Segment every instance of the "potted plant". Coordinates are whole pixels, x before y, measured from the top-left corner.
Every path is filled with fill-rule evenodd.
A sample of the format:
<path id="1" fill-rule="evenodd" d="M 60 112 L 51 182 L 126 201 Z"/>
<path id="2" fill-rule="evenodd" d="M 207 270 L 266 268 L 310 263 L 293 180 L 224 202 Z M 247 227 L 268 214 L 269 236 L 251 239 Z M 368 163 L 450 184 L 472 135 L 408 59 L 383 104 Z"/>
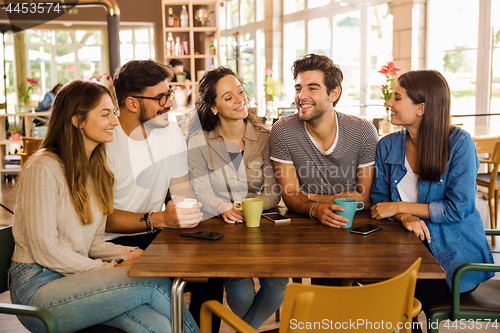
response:
<path id="1" fill-rule="evenodd" d="M 392 97 L 396 83 L 396 79 L 398 74 L 401 69 L 400 68 L 396 68 L 393 62 L 389 62 L 386 66 L 382 66 L 382 69 L 378 71 L 386 76 L 386 83 L 380 87 L 382 87 L 382 95 L 381 97 L 384 101 L 384 105 L 386 109 L 386 115 L 382 121 L 380 130 L 382 134 L 387 134 L 393 131 L 392 125 L 390 122 L 390 110 L 387 103 Z"/>
<path id="2" fill-rule="evenodd" d="M 20 135 L 22 131 L 21 127 L 18 126 L 14 124 L 15 125 L 10 125 L 7 132 L 9 133 L 12 141 L 20 141 Z"/>
<path id="3" fill-rule="evenodd" d="M 274 100 L 276 96 L 280 96 L 283 91 L 283 83 L 278 79 L 274 79 L 272 75 L 273 74 L 273 70 L 269 68 L 265 69 L 265 74 L 264 91 L 268 99 L 266 106 L 266 117 L 273 119 L 275 119 L 279 116 L 276 108 L 274 104 Z"/>

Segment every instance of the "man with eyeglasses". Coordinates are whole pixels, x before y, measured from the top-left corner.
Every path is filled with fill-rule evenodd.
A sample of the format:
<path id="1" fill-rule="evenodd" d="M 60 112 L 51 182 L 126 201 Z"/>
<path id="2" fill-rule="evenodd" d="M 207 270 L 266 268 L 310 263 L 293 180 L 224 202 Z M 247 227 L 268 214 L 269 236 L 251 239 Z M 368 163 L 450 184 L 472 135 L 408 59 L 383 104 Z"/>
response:
<path id="1" fill-rule="evenodd" d="M 106 238 L 117 244 L 146 248 L 162 228 L 195 228 L 202 219 L 201 203 L 197 203 L 193 208 L 176 208 L 175 204 L 186 198 L 195 198 L 188 175 L 187 150 L 183 136 L 176 123 L 169 124 L 168 112 L 172 106 L 173 92 L 169 87 L 167 80 L 173 76 L 171 67 L 150 60 L 138 61 L 134 60 L 127 63 L 117 70 L 113 83 L 120 112 L 119 125 L 115 128 L 112 142 L 107 144 L 108 163 L 115 176 L 114 199 L 114 212 L 107 217 Z M 199 309 L 204 301 L 212 299 L 222 301 L 223 293 L 223 279 L 216 279 L 205 283 L 189 283 L 186 290 L 192 293 L 190 310 L 195 320 L 199 323 Z M 168 189 L 174 198 L 165 203 Z M 214 331 L 218 331 L 220 322 L 214 322 Z"/>

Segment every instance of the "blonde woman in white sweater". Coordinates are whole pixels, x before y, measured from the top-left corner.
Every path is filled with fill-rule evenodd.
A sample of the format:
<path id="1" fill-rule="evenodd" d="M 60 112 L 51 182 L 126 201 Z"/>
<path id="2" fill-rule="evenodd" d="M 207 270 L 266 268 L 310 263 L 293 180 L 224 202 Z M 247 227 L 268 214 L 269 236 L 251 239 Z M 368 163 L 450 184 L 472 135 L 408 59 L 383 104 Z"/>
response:
<path id="1" fill-rule="evenodd" d="M 112 141 L 114 128 L 118 123 L 109 90 L 95 83 L 75 80 L 64 86 L 56 97 L 46 137 L 41 150 L 32 156 L 20 176 L 13 228 L 16 243 L 12 266 L 9 272 L 12 303 L 45 307 L 57 320 L 60 332 L 72 332 L 101 323 L 130 332 L 171 332 L 171 280 L 160 278 L 128 278 L 128 267 L 143 253 L 140 249 L 116 245 L 103 241 L 106 216 L 113 211 L 113 191 L 114 177 L 107 165 L 104 143 Z M 44 332 L 43 325 L 37 319 L 20 317 L 21 322 L 32 332 Z M 186 332 L 199 332 L 199 330 L 186 308 Z"/>

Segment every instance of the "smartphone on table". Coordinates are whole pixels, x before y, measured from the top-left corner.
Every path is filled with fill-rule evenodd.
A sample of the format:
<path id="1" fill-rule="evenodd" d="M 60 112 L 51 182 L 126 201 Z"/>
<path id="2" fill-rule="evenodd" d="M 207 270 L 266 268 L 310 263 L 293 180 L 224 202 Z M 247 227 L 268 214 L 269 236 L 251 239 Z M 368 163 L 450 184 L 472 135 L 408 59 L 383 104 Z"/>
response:
<path id="1" fill-rule="evenodd" d="M 186 233 L 188 232 L 183 233 L 179 233 L 181 237 L 188 237 L 201 239 L 214 240 L 221 239 L 219 238 L 223 237 L 223 233 L 211 232 L 201 231 L 197 231 L 199 232 L 194 232 Z"/>
<path id="2" fill-rule="evenodd" d="M 371 224 L 367 224 L 362 226 L 351 230 L 351 233 L 361 234 L 362 235 L 366 235 L 382 229 L 382 226 L 378 226 Z"/>
<path id="3" fill-rule="evenodd" d="M 262 216 L 276 223 L 286 223 L 291 221 L 290 218 L 287 217 L 279 213 L 273 212 L 269 212 L 271 213 L 263 213 Z"/>

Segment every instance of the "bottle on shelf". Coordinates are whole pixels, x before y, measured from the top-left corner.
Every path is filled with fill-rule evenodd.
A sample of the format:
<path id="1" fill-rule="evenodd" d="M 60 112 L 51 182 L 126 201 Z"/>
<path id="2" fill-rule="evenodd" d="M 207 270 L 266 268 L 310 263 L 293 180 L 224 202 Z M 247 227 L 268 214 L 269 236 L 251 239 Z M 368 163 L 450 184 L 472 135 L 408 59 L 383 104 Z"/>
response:
<path id="1" fill-rule="evenodd" d="M 174 54 L 174 40 L 171 32 L 168 33 L 167 44 L 167 56 L 173 56 Z"/>
<path id="2" fill-rule="evenodd" d="M 169 27 L 173 27 L 174 25 L 174 18 L 173 11 L 172 7 L 169 7 L 168 11 L 168 15 L 167 26 Z"/>
<path id="3" fill-rule="evenodd" d="M 182 55 L 189 55 L 189 48 L 188 41 L 186 35 L 184 35 L 182 42 Z"/>
<path id="4" fill-rule="evenodd" d="M 210 41 L 209 54 L 212 55 L 216 55 L 216 49 L 214 43 L 214 36 L 212 36 L 210 37 Z"/>
<path id="5" fill-rule="evenodd" d="M 188 13 L 185 5 L 183 5 L 182 8 L 180 16 L 180 27 L 188 27 L 189 23 L 188 22 L 189 18 L 188 17 Z"/>
<path id="6" fill-rule="evenodd" d="M 179 38 L 177 35 L 174 47 L 174 55 L 177 56 L 181 56 L 182 54 L 182 48 L 180 40 L 180 36 Z"/>

